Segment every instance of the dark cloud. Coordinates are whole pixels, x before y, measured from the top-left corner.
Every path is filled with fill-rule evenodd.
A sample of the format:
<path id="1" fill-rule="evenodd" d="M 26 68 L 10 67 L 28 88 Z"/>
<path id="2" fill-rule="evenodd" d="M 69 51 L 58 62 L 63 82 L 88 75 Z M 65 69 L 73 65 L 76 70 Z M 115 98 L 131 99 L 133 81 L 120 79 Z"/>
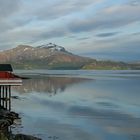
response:
<path id="1" fill-rule="evenodd" d="M 133 6 L 139 6 L 140 5 L 140 1 L 138 0 L 129 0 L 129 4 Z"/>
<path id="2" fill-rule="evenodd" d="M 68 36 L 69 38 L 76 39 L 78 37 L 75 35 L 72 35 Z"/>
<path id="3" fill-rule="evenodd" d="M 82 19 L 78 20 L 78 18 L 76 21 L 76 19 L 69 23 L 68 26 L 69 30 L 72 32 L 77 33 L 81 32 L 90 31 L 94 29 L 95 27 L 94 23 L 93 25 L 94 20 L 93 22 L 90 18 L 88 19 L 84 19 L 80 20 Z"/>
<path id="4" fill-rule="evenodd" d="M 13 1 L 9 0 L 0 0 L 0 29 L 1 33 L 11 29 L 17 25 L 11 21 L 13 15 L 14 16 L 17 12 L 18 14 L 18 12 L 20 8 L 20 0 L 11 0 Z"/>
<path id="5" fill-rule="evenodd" d="M 132 35 L 137 35 L 135 36 L 140 35 L 140 32 L 134 32 L 136 33 L 132 33 Z"/>
<path id="6" fill-rule="evenodd" d="M 76 39 L 78 40 L 86 40 L 91 38 L 89 37 L 82 37 L 80 38 Z"/>
<path id="7" fill-rule="evenodd" d="M 52 29 L 47 31 L 47 30 L 39 36 L 41 37 L 39 38 L 43 38 L 46 39 L 44 38 L 48 39 L 51 38 L 62 37 L 66 35 L 67 35 L 68 32 L 66 32 L 68 31 L 63 28 L 55 28 L 57 29 Z"/>
<path id="8" fill-rule="evenodd" d="M 111 32 L 107 33 L 102 33 L 95 35 L 98 37 L 110 37 L 114 36 L 118 34 L 118 32 Z"/>
<path id="9" fill-rule="evenodd" d="M 118 36 L 114 38 L 109 38 L 105 40 L 101 39 L 95 42 L 99 45 L 99 44 L 103 44 L 105 47 L 105 49 L 102 49 L 102 52 L 122 52 L 127 53 L 125 52 L 129 53 L 127 52 L 132 53 L 138 53 L 140 54 L 139 48 L 140 44 L 139 36 L 135 36 L 130 34 L 129 35 L 128 34 L 124 35 Z M 116 42 L 118 43 L 113 43 Z"/>
<path id="10" fill-rule="evenodd" d="M 20 4 L 20 0 L 0 0 L 0 19 L 9 17 L 11 15 L 14 13 L 16 13 L 19 8 Z"/>

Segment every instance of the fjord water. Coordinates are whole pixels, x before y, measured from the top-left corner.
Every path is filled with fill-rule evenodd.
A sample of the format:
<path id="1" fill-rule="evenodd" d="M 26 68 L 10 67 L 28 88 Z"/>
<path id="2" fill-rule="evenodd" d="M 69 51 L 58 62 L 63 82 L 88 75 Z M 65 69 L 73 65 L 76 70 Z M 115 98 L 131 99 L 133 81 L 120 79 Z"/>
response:
<path id="1" fill-rule="evenodd" d="M 44 140 L 111 140 L 140 140 L 140 71 L 73 71 L 63 71 L 35 70 L 33 71 L 17 71 L 18 74 L 30 78 L 23 80 L 23 86 L 13 88 L 12 110 L 20 114 L 21 120 L 17 122 L 17 124 L 12 130 L 13 133 L 21 133 L 33 135 L 41 138 Z"/>

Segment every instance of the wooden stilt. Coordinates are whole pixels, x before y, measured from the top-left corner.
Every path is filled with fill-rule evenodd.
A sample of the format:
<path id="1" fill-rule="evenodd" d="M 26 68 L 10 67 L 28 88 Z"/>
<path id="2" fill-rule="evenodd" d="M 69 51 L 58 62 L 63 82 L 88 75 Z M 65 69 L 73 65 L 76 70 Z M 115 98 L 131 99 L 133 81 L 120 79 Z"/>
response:
<path id="1" fill-rule="evenodd" d="M 11 86 L 9 84 L 9 112 L 11 109 Z"/>
<path id="2" fill-rule="evenodd" d="M 2 88 L 2 105 L 4 108 L 4 85 Z"/>
<path id="3" fill-rule="evenodd" d="M 2 87 L 4 87 L 3 100 L 3 106 L 5 109 L 5 86 Z"/>
<path id="4" fill-rule="evenodd" d="M 7 91 L 8 93 L 7 87 L 8 89 L 8 86 L 4 87 L 6 88 L 5 91 L 5 106 L 7 110 L 8 108 L 7 109 L 8 105 L 7 107 L 8 100 L 8 96 L 6 95 L 8 95 Z"/>
<path id="5" fill-rule="evenodd" d="M 1 105 L 1 85 L 0 87 L 0 107 Z"/>

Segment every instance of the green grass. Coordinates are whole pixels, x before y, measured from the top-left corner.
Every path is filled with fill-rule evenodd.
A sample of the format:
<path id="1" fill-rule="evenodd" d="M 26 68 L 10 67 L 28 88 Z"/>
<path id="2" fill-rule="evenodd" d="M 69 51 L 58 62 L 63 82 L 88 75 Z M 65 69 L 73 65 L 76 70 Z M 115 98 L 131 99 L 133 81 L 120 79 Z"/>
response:
<path id="1" fill-rule="evenodd" d="M 120 62 L 104 61 L 96 61 L 88 63 L 82 62 L 68 62 L 70 63 L 64 62 L 59 62 L 55 63 L 57 62 L 51 63 L 53 62 L 49 63 L 46 59 L 46 61 L 34 60 L 30 61 L 25 61 L 18 63 L 8 62 L 11 63 L 14 69 L 48 69 L 65 70 L 76 70 L 80 69 L 89 70 L 124 70 L 131 69 L 131 67 L 124 63 Z"/>

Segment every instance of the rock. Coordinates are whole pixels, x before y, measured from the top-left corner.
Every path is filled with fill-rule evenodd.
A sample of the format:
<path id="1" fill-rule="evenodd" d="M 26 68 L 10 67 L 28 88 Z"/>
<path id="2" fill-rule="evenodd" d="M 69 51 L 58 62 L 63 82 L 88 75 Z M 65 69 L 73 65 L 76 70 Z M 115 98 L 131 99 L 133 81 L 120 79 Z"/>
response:
<path id="1" fill-rule="evenodd" d="M 29 135 L 22 134 L 18 134 L 16 135 L 15 136 L 15 140 L 40 140 L 42 139 Z"/>
<path id="2" fill-rule="evenodd" d="M 5 119 L 0 119 L 0 130 L 2 130 L 6 128 L 11 125 L 11 122 L 9 120 Z"/>
<path id="3" fill-rule="evenodd" d="M 5 117 L 10 118 L 14 120 L 15 119 L 19 119 L 19 114 L 18 114 L 14 112 L 10 112 L 5 115 L 7 116 Z"/>
<path id="4" fill-rule="evenodd" d="M 1 107 L 0 112 L 0 130 L 3 130 L 13 124 L 13 123 L 15 119 L 19 119 L 19 115 L 17 113 L 8 111 L 9 110 L 3 109 Z"/>
<path id="5" fill-rule="evenodd" d="M 1 107 L 0 108 L 0 140 L 40 140 L 42 139 L 29 135 L 21 134 L 15 134 L 17 135 L 12 134 L 9 135 L 8 132 L 9 134 L 8 130 L 8 127 L 13 124 L 14 120 L 19 119 L 19 114 L 16 113 L 5 109 Z M 11 135 L 10 139 L 9 138 L 10 135 Z M 6 130 L 6 134 L 5 132 Z"/>
<path id="6" fill-rule="evenodd" d="M 0 131 L 0 140 L 8 140 L 8 138 L 3 134 L 5 133 L 1 133 Z"/>

